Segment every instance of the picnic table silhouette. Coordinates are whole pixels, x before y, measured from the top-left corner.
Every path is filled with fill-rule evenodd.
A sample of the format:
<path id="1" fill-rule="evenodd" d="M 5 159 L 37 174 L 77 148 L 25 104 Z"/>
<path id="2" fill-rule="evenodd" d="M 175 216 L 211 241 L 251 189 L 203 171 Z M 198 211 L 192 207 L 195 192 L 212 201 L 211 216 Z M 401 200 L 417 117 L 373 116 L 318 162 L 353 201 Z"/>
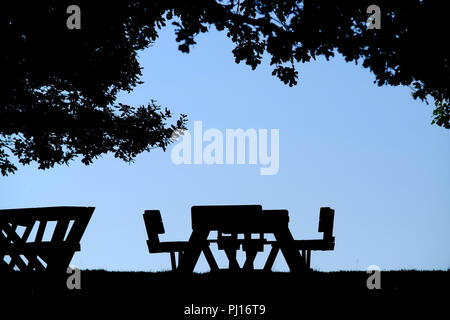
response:
<path id="1" fill-rule="evenodd" d="M 91 207 L 81 207 L 66 206 L 62 207 L 47 207 L 0 210 L 0 272 L 20 271 L 25 272 L 41 272 L 58 274 L 65 273 L 70 262 L 75 252 L 80 250 L 80 241 L 95 208 Z M 45 233 L 50 233 L 49 239 L 44 239 Z M 50 224 L 54 225 L 54 229 L 50 231 Z"/>
<path id="2" fill-rule="evenodd" d="M 254 270 L 254 261 L 258 252 L 264 251 L 265 244 L 272 247 L 264 266 L 264 271 L 271 271 L 273 265 L 277 255 L 281 251 L 291 272 L 296 272 L 310 270 L 311 250 L 333 250 L 335 239 L 333 235 L 334 210 L 328 207 L 320 207 L 319 232 L 323 233 L 323 239 L 307 240 L 295 240 L 288 227 L 289 219 L 288 210 L 263 210 L 261 205 L 215 205 L 211 206 L 193 206 L 191 210 L 192 232 L 188 241 L 164 242 L 159 241 L 159 235 L 165 233 L 161 215 L 159 210 L 146 210 L 143 215 L 148 237 L 147 244 L 150 253 L 170 253 L 172 270 L 187 272 L 193 272 L 202 251 L 212 272 L 220 269 L 210 248 L 210 243 L 217 243 L 218 249 L 225 251 L 229 264 L 229 270 Z M 236 258 L 237 251 L 241 248 L 246 254 L 245 262 L 241 268 Z M 270 241 L 265 238 L 264 234 L 273 234 L 275 241 Z M 212 231 L 217 231 L 217 238 L 208 238 Z M 178 253 L 178 266 L 176 262 L 175 253 Z M 238 238 L 238 234 L 244 234 L 243 239 Z M 257 234 L 258 238 L 252 238 L 252 234 Z"/>

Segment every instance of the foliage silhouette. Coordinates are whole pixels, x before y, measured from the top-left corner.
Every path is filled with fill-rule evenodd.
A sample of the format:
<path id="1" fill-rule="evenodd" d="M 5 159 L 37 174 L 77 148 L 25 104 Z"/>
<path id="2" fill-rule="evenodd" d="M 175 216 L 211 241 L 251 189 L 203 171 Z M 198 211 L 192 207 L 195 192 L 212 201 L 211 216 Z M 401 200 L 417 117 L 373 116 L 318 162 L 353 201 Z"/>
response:
<path id="1" fill-rule="evenodd" d="M 0 22 L 5 33 L 1 61 L 1 80 L 3 88 L 0 98 L 0 168 L 3 175 L 16 172 L 17 168 L 8 158 L 12 153 L 23 165 L 37 160 L 40 169 L 46 169 L 58 164 L 67 164 L 75 157 L 82 156 L 82 162 L 87 165 L 104 153 L 111 152 L 117 157 L 126 161 L 132 161 L 137 154 L 158 147 L 164 149 L 169 144 L 173 130 L 184 127 L 186 119 L 183 114 L 174 125 L 166 126 L 166 120 L 171 117 L 170 111 L 151 101 L 145 106 L 114 105 L 118 91 L 124 90 L 129 92 L 140 82 L 141 68 L 136 58 L 138 50 L 145 49 L 156 36 L 156 24 L 161 22 L 161 12 L 152 9 L 150 5 L 138 12 L 126 2 L 115 3 L 78 1 L 81 8 L 82 29 L 70 30 L 66 27 L 67 7 L 77 2 L 59 1 L 10 3 L 2 10 Z"/>
<path id="2" fill-rule="evenodd" d="M 285 0 L 277 1 L 232 0 L 216 1 L 137 1 L 53 1 L 10 3 L 3 8 L 0 18 L 4 46 L 0 60 L 2 88 L 0 99 L 0 168 L 3 175 L 15 172 L 18 168 L 8 159 L 12 153 L 23 165 L 37 160 L 40 169 L 46 169 L 58 164 L 66 164 L 76 156 L 82 156 L 82 162 L 88 164 L 105 152 L 113 152 L 116 157 L 130 162 L 139 153 L 155 147 L 165 148 L 170 143 L 172 130 L 185 127 L 186 116 L 182 114 L 174 126 L 165 124 L 171 112 L 162 110 L 153 100 L 146 106 L 128 106 L 114 103 L 119 90 L 131 91 L 140 82 L 141 68 L 136 58 L 137 52 L 149 46 L 157 37 L 158 30 L 171 20 L 175 27 L 180 50 L 187 53 L 195 43 L 195 36 L 213 26 L 220 30 L 226 30 L 227 36 L 236 44 L 233 53 L 237 63 L 243 61 L 254 69 L 260 64 L 264 53 L 268 53 L 274 68 L 272 74 L 290 86 L 297 84 L 299 75 L 294 63 L 309 61 L 319 56 L 333 57 L 337 51 L 348 61 L 360 62 L 374 73 L 378 85 L 411 86 L 413 97 L 426 101 L 428 96 L 434 99 L 433 123 L 448 129 L 450 125 L 450 82 L 449 49 L 444 38 L 449 29 L 444 2 L 422 0 L 398 1 L 381 0 L 376 3 L 381 9 L 381 30 L 369 30 L 366 25 L 368 15 L 366 11 L 373 1 L 324 0 L 306 1 Z M 78 4 L 82 9 L 81 30 L 68 30 L 66 26 L 67 6 Z"/>

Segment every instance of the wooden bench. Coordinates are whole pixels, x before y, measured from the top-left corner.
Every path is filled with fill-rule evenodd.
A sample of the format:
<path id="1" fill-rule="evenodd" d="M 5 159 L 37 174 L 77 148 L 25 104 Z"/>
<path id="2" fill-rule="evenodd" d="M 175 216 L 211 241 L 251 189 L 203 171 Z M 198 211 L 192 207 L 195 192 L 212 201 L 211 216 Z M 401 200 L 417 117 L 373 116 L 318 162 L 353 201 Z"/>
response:
<path id="1" fill-rule="evenodd" d="M 334 215 L 335 211 L 328 207 L 320 207 L 319 223 L 318 232 L 323 233 L 323 239 L 303 240 L 294 240 L 293 245 L 296 250 L 302 251 L 302 256 L 304 257 L 304 261 L 305 265 L 308 270 L 310 269 L 311 255 L 311 251 L 321 251 L 334 250 L 335 242 L 335 238 L 333 235 Z M 276 258 L 277 254 L 279 250 L 280 244 L 271 241 L 272 249 L 270 253 L 264 269 L 269 270 L 271 269 Z"/>
<path id="2" fill-rule="evenodd" d="M 175 253 L 178 253 L 178 263 L 180 263 L 184 252 L 189 245 L 188 241 L 179 241 L 161 242 L 158 235 L 166 233 L 165 231 L 160 211 L 158 210 L 146 210 L 143 215 L 145 225 L 148 237 L 147 243 L 148 249 L 150 253 L 161 253 L 165 252 L 170 254 L 171 264 L 172 270 L 176 270 L 177 268 Z M 209 248 L 209 243 L 205 242 L 202 249 L 210 266 L 213 270 L 218 268 L 216 263 Z"/>
<path id="3" fill-rule="evenodd" d="M 95 208 L 91 207 L 42 207 L 40 208 L 12 209 L 0 210 L 0 272 L 19 271 L 23 272 L 38 271 L 56 273 L 65 273 L 70 262 L 75 252 L 80 250 L 80 241 Z M 55 226 L 52 231 L 49 227 L 50 223 Z M 50 232 L 49 239 L 43 238 Z"/>

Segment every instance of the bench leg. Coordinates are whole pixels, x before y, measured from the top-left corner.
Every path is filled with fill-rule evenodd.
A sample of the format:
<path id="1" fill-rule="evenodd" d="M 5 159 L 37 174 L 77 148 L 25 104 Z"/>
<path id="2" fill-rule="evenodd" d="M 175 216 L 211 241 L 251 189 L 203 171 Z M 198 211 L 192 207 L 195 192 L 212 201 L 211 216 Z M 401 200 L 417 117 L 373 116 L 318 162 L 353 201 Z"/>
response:
<path id="1" fill-rule="evenodd" d="M 171 263 L 172 271 L 175 271 L 176 269 L 176 262 L 175 253 L 174 251 L 170 251 L 170 255 Z"/>
<path id="2" fill-rule="evenodd" d="M 307 254 L 305 258 L 307 262 L 307 269 L 310 270 L 311 254 L 311 250 L 307 250 L 306 254 Z"/>

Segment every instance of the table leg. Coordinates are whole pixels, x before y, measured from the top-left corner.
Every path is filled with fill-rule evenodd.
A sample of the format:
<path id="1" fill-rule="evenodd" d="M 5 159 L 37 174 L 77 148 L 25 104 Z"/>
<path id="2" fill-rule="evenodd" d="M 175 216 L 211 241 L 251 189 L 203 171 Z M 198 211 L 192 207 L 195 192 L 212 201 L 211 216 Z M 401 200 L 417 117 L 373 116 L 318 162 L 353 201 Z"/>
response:
<path id="1" fill-rule="evenodd" d="M 264 267 L 265 272 L 266 271 L 271 271 L 277 255 L 279 251 L 279 247 L 276 245 L 272 245 L 272 248 L 270 252 Z"/>
<path id="2" fill-rule="evenodd" d="M 256 257 L 258 251 L 253 249 L 251 250 L 247 250 L 246 253 L 246 259 L 244 264 L 243 267 L 244 270 L 254 270 L 254 261 Z"/>
<path id="3" fill-rule="evenodd" d="M 189 244 L 183 254 L 183 258 L 179 261 L 179 265 L 178 270 L 184 272 L 192 273 L 199 258 L 202 250 L 207 243 L 206 242 L 209 234 L 209 230 L 193 230 L 189 240 Z"/>
<path id="4" fill-rule="evenodd" d="M 276 239 L 280 247 L 282 253 L 291 272 L 296 272 L 305 270 L 305 263 L 304 258 L 296 248 L 293 236 L 288 228 L 284 230 L 280 231 L 274 233 Z"/>
<path id="5" fill-rule="evenodd" d="M 245 233 L 244 236 L 245 242 L 243 246 L 243 247 L 246 252 L 246 259 L 244 263 L 243 268 L 245 270 L 254 270 L 254 261 L 256 257 L 258 251 L 257 250 L 252 242 L 251 233 Z M 262 239 L 262 237 L 260 234 L 260 239 Z"/>
<path id="6" fill-rule="evenodd" d="M 215 260 L 210 248 L 209 245 L 207 245 L 203 248 L 203 252 L 208 263 L 210 267 L 211 271 L 217 271 L 219 268 L 216 261 Z"/>
<path id="7" fill-rule="evenodd" d="M 223 250 L 225 251 L 225 252 L 229 261 L 229 269 L 232 270 L 239 270 L 240 268 L 239 264 L 238 264 L 236 256 L 237 250 L 232 248 L 227 248 Z"/>

